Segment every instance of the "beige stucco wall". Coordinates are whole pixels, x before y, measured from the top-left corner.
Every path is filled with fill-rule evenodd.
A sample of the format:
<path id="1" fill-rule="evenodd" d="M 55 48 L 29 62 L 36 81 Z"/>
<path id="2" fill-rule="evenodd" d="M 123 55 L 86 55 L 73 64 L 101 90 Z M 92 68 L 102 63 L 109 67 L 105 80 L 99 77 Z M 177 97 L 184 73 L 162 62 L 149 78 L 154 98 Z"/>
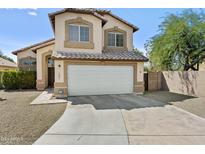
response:
<path id="1" fill-rule="evenodd" d="M 92 15 L 76 13 L 66 13 L 58 15 L 55 18 L 55 51 L 60 51 L 83 52 L 101 52 L 102 50 L 102 31 L 101 29 L 102 21 L 96 17 Z M 86 49 L 70 48 L 66 48 L 64 47 L 65 35 L 65 21 L 71 19 L 76 19 L 77 17 L 81 17 L 82 19 L 87 21 L 93 24 L 93 37 L 94 49 Z"/>
<path id="2" fill-rule="evenodd" d="M 188 95 L 201 97 L 205 97 L 205 71 L 169 71 L 166 71 L 162 72 L 162 86 L 163 90 L 167 90 L 171 92 L 183 94 Z"/>
<path id="3" fill-rule="evenodd" d="M 64 61 L 62 60 L 54 60 L 55 74 L 55 82 L 62 83 L 64 82 Z"/>
<path id="4" fill-rule="evenodd" d="M 138 62 L 137 65 L 137 81 L 139 82 L 143 82 L 144 80 L 144 63 L 142 62 Z"/>
<path id="5" fill-rule="evenodd" d="M 104 46 L 104 31 L 105 29 L 114 28 L 112 27 L 116 26 L 121 29 L 127 32 L 127 47 L 129 51 L 133 50 L 133 28 L 132 28 L 129 26 L 116 19 L 109 15 L 104 15 L 104 17 L 107 21 L 107 22 L 104 26 L 102 30 L 103 35 L 101 36 L 103 37 L 102 42 L 102 46 Z"/>
<path id="6" fill-rule="evenodd" d="M 94 16 L 92 15 L 76 13 L 65 13 L 63 14 L 57 15 L 55 18 L 55 51 L 64 51 L 90 52 L 100 52 L 103 50 L 104 44 L 104 30 L 108 29 L 113 28 L 116 26 L 120 29 L 126 31 L 127 35 L 127 47 L 129 51 L 133 50 L 133 28 L 118 20 L 109 15 L 104 15 L 104 17 L 107 21 L 107 22 L 102 28 L 102 21 Z M 72 19 L 76 19 L 77 17 L 81 17 L 82 19 L 92 23 L 93 25 L 93 33 L 94 49 L 86 49 L 70 48 L 66 48 L 64 47 L 65 35 L 65 21 L 68 20 Z"/>

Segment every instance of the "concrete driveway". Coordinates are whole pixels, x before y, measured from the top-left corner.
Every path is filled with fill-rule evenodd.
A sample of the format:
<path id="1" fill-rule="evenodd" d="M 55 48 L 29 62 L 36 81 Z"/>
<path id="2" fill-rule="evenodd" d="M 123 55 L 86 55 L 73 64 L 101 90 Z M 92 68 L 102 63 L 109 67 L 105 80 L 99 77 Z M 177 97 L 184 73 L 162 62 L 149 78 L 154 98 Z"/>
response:
<path id="1" fill-rule="evenodd" d="M 33 144 L 205 144 L 205 121 L 204 119 L 190 113 L 171 105 L 140 96 L 130 94 L 128 95 L 116 95 L 94 96 L 70 97 L 69 100 L 72 101 L 72 105 L 69 105 L 60 119 L 42 136 Z"/>

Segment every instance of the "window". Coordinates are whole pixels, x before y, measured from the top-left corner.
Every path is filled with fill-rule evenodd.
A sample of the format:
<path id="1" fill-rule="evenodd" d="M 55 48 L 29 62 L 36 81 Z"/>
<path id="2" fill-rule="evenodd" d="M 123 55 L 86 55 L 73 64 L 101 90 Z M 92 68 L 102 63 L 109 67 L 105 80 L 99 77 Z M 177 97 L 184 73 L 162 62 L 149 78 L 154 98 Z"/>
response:
<path id="1" fill-rule="evenodd" d="M 50 58 L 48 58 L 48 67 L 54 67 L 54 60 Z"/>
<path id="2" fill-rule="evenodd" d="M 89 28 L 88 26 L 80 25 L 72 25 L 70 24 L 68 28 L 69 28 L 69 39 L 70 41 L 81 42 L 89 42 Z"/>
<path id="3" fill-rule="evenodd" d="M 74 41 L 78 41 L 79 40 L 79 36 L 78 31 L 79 33 L 79 27 L 78 26 L 70 25 L 69 26 L 69 40 Z"/>
<path id="4" fill-rule="evenodd" d="M 115 47 L 123 47 L 123 35 L 124 34 L 120 33 L 109 32 L 108 35 L 108 46 Z"/>
<path id="5" fill-rule="evenodd" d="M 87 42 L 89 41 L 89 28 L 87 27 L 80 26 L 80 41 Z"/>
<path id="6" fill-rule="evenodd" d="M 108 46 L 115 46 L 115 34 L 113 33 L 108 33 Z"/>

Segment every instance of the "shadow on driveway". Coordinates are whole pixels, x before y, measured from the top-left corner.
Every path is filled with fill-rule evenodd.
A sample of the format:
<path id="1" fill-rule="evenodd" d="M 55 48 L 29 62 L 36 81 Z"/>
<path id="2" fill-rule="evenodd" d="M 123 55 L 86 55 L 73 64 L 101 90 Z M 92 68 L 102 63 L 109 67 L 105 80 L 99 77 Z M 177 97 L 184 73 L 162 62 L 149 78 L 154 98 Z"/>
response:
<path id="1" fill-rule="evenodd" d="M 72 105 L 79 105 L 86 104 L 90 104 L 94 106 L 96 110 L 109 109 L 124 109 L 129 110 L 137 108 L 154 107 L 161 107 L 167 105 L 167 103 L 165 103 L 147 98 L 145 98 L 145 97 L 133 94 L 122 94 L 118 95 L 107 95 L 89 96 L 81 96 L 69 97 L 68 100 L 72 102 Z"/>
<path id="2" fill-rule="evenodd" d="M 174 93 L 167 91 L 155 91 L 151 92 L 145 92 L 145 94 L 143 96 L 149 99 L 151 99 L 165 103 L 172 104 L 174 103 L 172 102 L 181 102 L 185 100 L 197 98 L 197 97 L 185 95 L 176 93 Z"/>

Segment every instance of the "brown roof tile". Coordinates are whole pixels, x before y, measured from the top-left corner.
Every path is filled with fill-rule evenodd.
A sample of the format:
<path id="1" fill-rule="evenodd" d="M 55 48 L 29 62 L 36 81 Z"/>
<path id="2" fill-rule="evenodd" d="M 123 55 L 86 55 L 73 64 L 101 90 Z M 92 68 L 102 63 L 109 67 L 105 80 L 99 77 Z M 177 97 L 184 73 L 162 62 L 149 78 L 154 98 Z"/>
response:
<path id="1" fill-rule="evenodd" d="M 48 39 L 48 40 L 37 43 L 23 48 L 13 51 L 12 50 L 12 54 L 17 55 L 17 53 L 21 52 L 25 50 L 30 49 L 34 50 L 41 47 L 44 47 L 44 45 L 49 45 L 55 42 L 53 41 L 55 40 L 53 37 L 52 39 Z"/>
<path id="2" fill-rule="evenodd" d="M 76 60 L 74 59 L 89 60 L 119 60 L 136 61 L 149 61 L 147 60 L 149 59 L 142 55 L 140 55 L 133 51 L 125 51 L 119 52 L 121 51 L 110 52 L 96 53 L 78 52 L 73 52 L 57 51 L 58 52 L 54 52 L 52 56 L 53 58 L 62 59 L 71 59 Z"/>

